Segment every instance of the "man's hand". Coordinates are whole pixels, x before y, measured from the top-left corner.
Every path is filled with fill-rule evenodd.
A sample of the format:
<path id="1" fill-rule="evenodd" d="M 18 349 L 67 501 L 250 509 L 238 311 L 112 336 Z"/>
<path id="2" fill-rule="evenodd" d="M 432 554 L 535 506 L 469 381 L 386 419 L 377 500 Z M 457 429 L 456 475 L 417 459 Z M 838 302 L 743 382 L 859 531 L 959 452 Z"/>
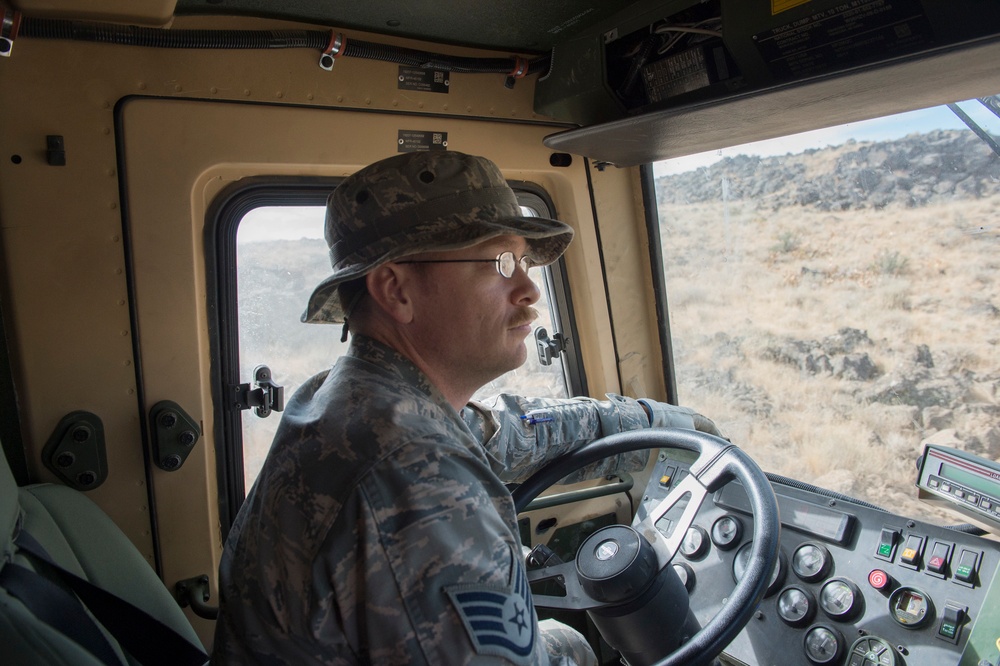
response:
<path id="1" fill-rule="evenodd" d="M 637 400 L 644 408 L 650 420 L 650 427 L 672 427 L 696 430 L 719 437 L 723 437 L 713 421 L 689 408 L 646 399 Z"/>

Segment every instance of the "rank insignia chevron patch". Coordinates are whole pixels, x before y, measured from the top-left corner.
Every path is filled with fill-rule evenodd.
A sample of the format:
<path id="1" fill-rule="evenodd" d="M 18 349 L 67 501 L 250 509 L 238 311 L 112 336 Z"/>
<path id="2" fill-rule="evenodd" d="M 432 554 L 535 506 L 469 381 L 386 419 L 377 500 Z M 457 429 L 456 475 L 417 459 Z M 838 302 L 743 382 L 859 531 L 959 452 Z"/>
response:
<path id="1" fill-rule="evenodd" d="M 517 664 L 529 664 L 535 647 L 537 625 L 530 591 L 520 558 L 512 557 L 513 562 L 510 585 L 506 589 L 485 585 L 456 585 L 446 589 L 466 628 L 472 642 L 478 654 L 498 656 Z"/>

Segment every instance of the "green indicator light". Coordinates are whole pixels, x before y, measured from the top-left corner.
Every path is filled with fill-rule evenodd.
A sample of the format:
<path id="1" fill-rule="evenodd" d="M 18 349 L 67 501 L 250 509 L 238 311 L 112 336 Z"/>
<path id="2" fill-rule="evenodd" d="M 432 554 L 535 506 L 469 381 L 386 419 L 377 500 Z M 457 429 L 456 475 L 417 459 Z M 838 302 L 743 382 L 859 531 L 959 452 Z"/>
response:
<path id="1" fill-rule="evenodd" d="M 940 633 L 950 638 L 955 636 L 956 629 L 955 625 L 946 623 L 942 625 Z"/>
<path id="2" fill-rule="evenodd" d="M 961 577 L 967 577 L 971 576 L 972 570 L 970 566 L 959 566 L 957 570 L 957 575 Z"/>
<path id="3" fill-rule="evenodd" d="M 883 544 L 885 543 L 879 545 L 878 550 L 878 555 L 884 557 L 890 556 L 892 548 L 891 544 Z"/>

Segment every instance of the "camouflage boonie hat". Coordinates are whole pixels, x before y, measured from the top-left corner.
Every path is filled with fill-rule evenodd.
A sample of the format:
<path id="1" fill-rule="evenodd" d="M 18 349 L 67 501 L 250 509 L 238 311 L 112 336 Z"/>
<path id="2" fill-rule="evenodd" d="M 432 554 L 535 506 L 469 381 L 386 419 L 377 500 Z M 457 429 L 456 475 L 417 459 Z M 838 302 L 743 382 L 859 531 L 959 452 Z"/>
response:
<path id="1" fill-rule="evenodd" d="M 451 151 L 428 151 L 402 154 L 379 161 L 357 172 L 342 182 L 328 198 L 325 232 L 334 273 L 316 286 L 301 321 L 308 323 L 340 323 L 344 321 L 344 310 L 336 290 L 339 284 L 362 276 L 384 263 L 422 252 L 462 249 L 501 235 L 518 235 L 528 240 L 527 255 L 536 265 L 548 265 L 560 257 L 573 237 L 572 227 L 555 220 L 523 216 L 514 193 L 495 164 L 487 159 Z"/>

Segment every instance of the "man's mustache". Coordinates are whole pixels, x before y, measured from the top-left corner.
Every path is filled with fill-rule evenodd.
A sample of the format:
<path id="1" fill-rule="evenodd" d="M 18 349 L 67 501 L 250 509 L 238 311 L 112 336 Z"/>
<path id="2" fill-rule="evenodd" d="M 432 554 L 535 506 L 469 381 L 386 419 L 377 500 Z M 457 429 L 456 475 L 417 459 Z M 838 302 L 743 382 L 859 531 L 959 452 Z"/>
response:
<path id="1" fill-rule="evenodd" d="M 513 321 L 511 325 L 512 328 L 529 324 L 539 317 L 539 313 L 534 307 L 525 307 Z"/>

